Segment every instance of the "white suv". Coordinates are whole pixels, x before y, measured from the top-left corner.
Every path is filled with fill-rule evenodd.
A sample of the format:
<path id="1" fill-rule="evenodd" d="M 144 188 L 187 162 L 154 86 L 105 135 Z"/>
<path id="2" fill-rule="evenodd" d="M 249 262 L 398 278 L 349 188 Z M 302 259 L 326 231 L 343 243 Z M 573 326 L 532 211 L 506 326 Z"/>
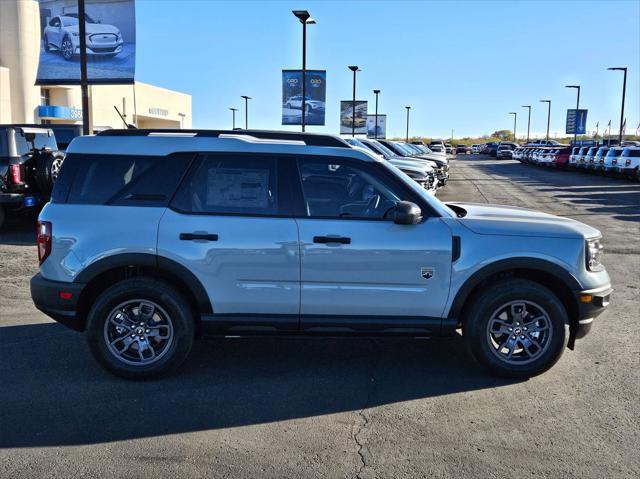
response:
<path id="1" fill-rule="evenodd" d="M 39 216 L 37 245 L 41 271 L 30 280 L 33 303 L 53 319 L 85 333 L 93 355 L 110 372 L 129 378 L 148 378 L 174 369 L 187 357 L 198 330 L 223 336 L 279 334 L 286 335 L 356 335 L 454 336 L 460 328 L 471 355 L 495 374 L 524 378 L 547 370 L 590 329 L 595 318 L 607 307 L 612 289 L 602 262 L 601 232 L 577 221 L 521 208 L 480 204 L 442 203 L 389 163 L 337 137 L 287 132 L 151 130 L 113 130 L 73 139 L 51 198 Z"/>
<path id="2" fill-rule="evenodd" d="M 80 54 L 79 22 L 78 14 L 69 14 L 53 17 L 45 28 L 43 35 L 43 44 L 45 51 L 59 50 L 65 60 L 72 60 L 74 56 Z M 123 38 L 119 29 L 113 25 L 103 24 L 98 21 L 93 20 L 90 16 L 85 14 L 86 41 L 87 53 L 91 55 L 106 56 L 115 56 L 123 50 Z"/>

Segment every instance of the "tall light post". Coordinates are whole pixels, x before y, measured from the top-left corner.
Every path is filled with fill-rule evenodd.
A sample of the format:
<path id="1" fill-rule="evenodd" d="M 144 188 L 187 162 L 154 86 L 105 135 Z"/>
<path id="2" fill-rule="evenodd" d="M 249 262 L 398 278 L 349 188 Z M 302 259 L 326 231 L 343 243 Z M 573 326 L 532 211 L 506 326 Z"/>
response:
<path id="1" fill-rule="evenodd" d="M 577 143 L 577 122 L 579 118 L 578 116 L 579 104 L 581 87 L 578 85 L 566 85 L 565 88 L 570 88 L 577 89 L 577 95 L 576 110 L 574 124 L 574 145 L 578 144 Z"/>
<path id="2" fill-rule="evenodd" d="M 305 132 L 306 118 L 306 26 L 309 24 L 314 24 L 316 23 L 307 10 L 295 10 L 291 12 L 299 19 L 302 24 L 303 35 L 302 48 L 302 88 L 301 121 L 302 132 Z"/>
<path id="3" fill-rule="evenodd" d="M 228 109 L 232 111 L 232 130 L 234 130 L 236 129 L 235 125 L 236 111 L 239 109 L 231 107 Z"/>
<path id="4" fill-rule="evenodd" d="M 406 110 L 406 143 L 409 143 L 409 118 L 411 106 L 405 106 Z"/>
<path id="5" fill-rule="evenodd" d="M 353 73 L 353 86 L 352 109 L 352 137 L 355 137 L 355 127 L 356 105 L 356 72 L 361 70 L 357 66 L 353 65 L 348 67 Z"/>
<path id="6" fill-rule="evenodd" d="M 245 129 L 248 129 L 248 100 L 253 99 L 250 97 L 242 94 L 241 99 L 242 97 L 245 101 Z"/>
<path id="7" fill-rule="evenodd" d="M 540 100 L 540 102 L 543 102 L 548 103 L 548 118 L 547 122 L 546 141 L 548 145 L 549 139 L 550 119 L 551 100 Z"/>
<path id="8" fill-rule="evenodd" d="M 514 115 L 514 126 L 513 131 L 514 143 L 516 143 L 516 134 L 517 116 L 517 112 L 511 112 L 508 114 L 513 115 Z"/>
<path id="9" fill-rule="evenodd" d="M 528 118 L 527 137 L 527 144 L 529 143 L 530 135 L 530 128 L 531 110 L 531 106 L 529 105 L 524 105 L 523 108 L 528 108 Z"/>
<path id="10" fill-rule="evenodd" d="M 377 139 L 378 129 L 378 97 L 381 90 L 377 89 L 372 91 L 375 95 L 375 120 L 374 135 L 374 139 Z"/>
<path id="11" fill-rule="evenodd" d="M 624 114 L 624 110 L 626 90 L 627 71 L 627 67 L 612 67 L 607 70 L 618 71 L 624 71 L 623 87 L 622 98 L 621 117 L 620 122 L 619 141 L 622 142 L 623 132 Z"/>

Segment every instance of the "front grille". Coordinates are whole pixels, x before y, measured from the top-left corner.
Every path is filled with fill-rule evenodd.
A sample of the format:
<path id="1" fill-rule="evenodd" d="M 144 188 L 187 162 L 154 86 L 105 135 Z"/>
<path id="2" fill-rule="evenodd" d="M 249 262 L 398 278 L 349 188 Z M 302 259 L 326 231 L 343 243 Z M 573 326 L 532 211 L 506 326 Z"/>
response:
<path id="1" fill-rule="evenodd" d="M 117 35 L 108 33 L 101 33 L 93 34 L 89 36 L 90 43 L 98 45 L 101 44 L 114 44 L 117 40 Z M 95 48 L 92 49 L 95 50 Z"/>

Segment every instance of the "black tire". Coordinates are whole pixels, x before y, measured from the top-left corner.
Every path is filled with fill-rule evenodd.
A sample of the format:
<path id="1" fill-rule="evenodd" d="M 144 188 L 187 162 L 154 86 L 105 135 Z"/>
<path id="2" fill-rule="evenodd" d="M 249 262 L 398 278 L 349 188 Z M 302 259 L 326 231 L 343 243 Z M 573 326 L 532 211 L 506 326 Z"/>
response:
<path id="1" fill-rule="evenodd" d="M 522 279 L 505 279 L 497 282 L 487 287 L 473 297 L 470 309 L 465 314 L 463 321 L 463 338 L 468 350 L 477 361 L 496 375 L 515 378 L 526 378 L 540 374 L 549 369 L 559 360 L 567 344 L 568 338 L 568 320 L 567 313 L 562 303 L 550 290 L 535 282 Z M 494 313 L 513 302 L 523 302 L 528 310 L 523 322 L 515 323 L 516 319 L 506 319 L 513 327 L 518 324 L 515 333 L 523 336 L 512 336 L 513 332 L 508 332 L 508 325 L 500 326 L 505 328 L 503 335 L 494 343 L 497 332 L 492 335 L 488 322 L 501 322 Z M 541 311 L 546 314 L 545 319 L 536 324 L 548 323 L 546 331 L 533 332 L 534 325 L 528 332 L 521 331 L 528 329 L 520 325 L 530 324 L 526 318 L 533 319 L 527 314 L 534 311 Z M 536 345 L 528 334 L 537 334 L 543 345 L 534 355 L 529 356 L 523 345 L 526 340 L 529 348 Z M 508 360 L 503 349 L 516 351 L 519 343 L 522 356 Z M 504 340 L 507 346 L 497 345 Z"/>
<path id="2" fill-rule="evenodd" d="M 48 37 L 46 36 L 44 36 L 43 40 L 44 48 L 45 52 L 51 52 L 52 50 L 49 42 L 48 41 Z"/>
<path id="3" fill-rule="evenodd" d="M 51 152 L 47 151 L 45 152 L 37 153 L 35 158 L 36 174 L 36 182 L 41 192 L 42 192 L 48 195 L 51 191 L 60 169 L 64 160 L 64 154 L 61 152 Z"/>
<path id="4" fill-rule="evenodd" d="M 188 355 L 193 344 L 195 332 L 193 312 L 182 294 L 164 281 L 145 277 L 139 277 L 121 281 L 110 287 L 100 295 L 90 310 L 87 321 L 87 335 L 90 348 L 95 358 L 102 366 L 115 375 L 129 379 L 151 379 L 165 375 L 177 369 Z M 136 304 L 137 300 L 147 301 L 159 307 L 158 311 L 165 313 L 171 326 L 171 340 L 166 341 L 166 346 L 153 362 L 134 364 L 126 362 L 127 358 L 119 357 L 109 348 L 107 328 L 111 328 L 110 318 L 117 318 L 116 308 L 128 302 Z M 139 317 L 135 317 L 134 327 L 120 337 L 127 338 L 130 332 L 134 335 Z M 124 348 L 132 354 L 142 349 L 138 341 L 136 348 L 130 347 Z M 141 326 L 140 330 L 151 326 Z"/>
<path id="5" fill-rule="evenodd" d="M 60 45 L 60 49 L 62 53 L 63 58 L 68 61 L 74 60 L 73 59 L 73 44 L 71 40 L 67 35 L 63 39 L 62 43 Z M 67 41 L 69 44 L 69 46 L 66 45 Z"/>

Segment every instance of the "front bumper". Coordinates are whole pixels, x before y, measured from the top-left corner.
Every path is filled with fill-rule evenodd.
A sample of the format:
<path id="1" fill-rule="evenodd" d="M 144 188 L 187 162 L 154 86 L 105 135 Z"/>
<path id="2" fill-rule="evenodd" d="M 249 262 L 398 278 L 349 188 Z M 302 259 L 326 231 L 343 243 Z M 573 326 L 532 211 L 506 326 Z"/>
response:
<path id="1" fill-rule="evenodd" d="M 577 326 L 573 335 L 575 339 L 580 339 L 588 334 L 595 318 L 602 314 L 608 306 L 613 289 L 609 285 L 593 290 L 586 290 L 574 292 L 575 297 L 578 305 L 578 319 Z"/>
<path id="2" fill-rule="evenodd" d="M 86 284 L 53 281 L 43 278 L 39 273 L 32 277 L 30 284 L 31 294 L 35 307 L 56 321 L 72 329 L 79 331 L 84 331 L 84 319 L 80 317 L 77 310 L 78 302 L 81 294 Z M 67 293 L 65 296 L 60 293 Z M 60 297 L 63 296 L 68 299 Z"/>

